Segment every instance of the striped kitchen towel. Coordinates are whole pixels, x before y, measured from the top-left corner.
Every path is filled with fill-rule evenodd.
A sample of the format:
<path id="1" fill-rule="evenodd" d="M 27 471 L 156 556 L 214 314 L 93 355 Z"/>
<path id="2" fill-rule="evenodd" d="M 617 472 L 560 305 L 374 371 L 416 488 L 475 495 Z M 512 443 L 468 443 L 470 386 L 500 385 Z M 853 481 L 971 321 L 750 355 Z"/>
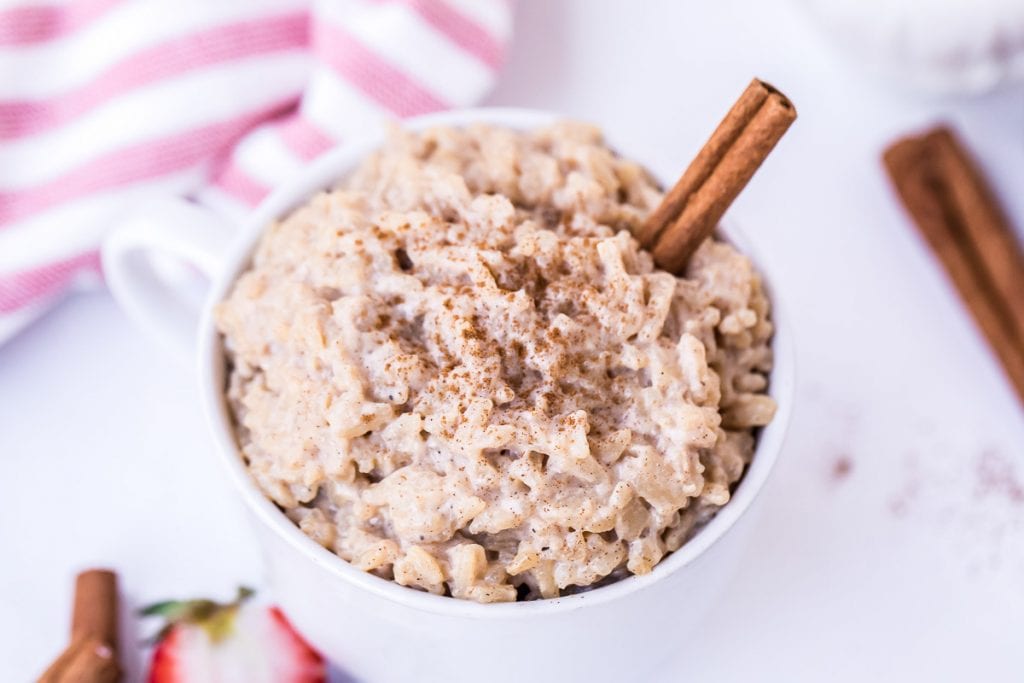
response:
<path id="1" fill-rule="evenodd" d="M 168 194 L 190 196 L 237 219 L 269 191 L 323 151 L 390 117 L 405 117 L 475 102 L 490 88 L 512 27 L 510 0 L 83 0 L 5 4 L 0 0 L 0 343 L 76 287 L 99 285 L 98 244 L 121 210 L 139 200 Z"/>

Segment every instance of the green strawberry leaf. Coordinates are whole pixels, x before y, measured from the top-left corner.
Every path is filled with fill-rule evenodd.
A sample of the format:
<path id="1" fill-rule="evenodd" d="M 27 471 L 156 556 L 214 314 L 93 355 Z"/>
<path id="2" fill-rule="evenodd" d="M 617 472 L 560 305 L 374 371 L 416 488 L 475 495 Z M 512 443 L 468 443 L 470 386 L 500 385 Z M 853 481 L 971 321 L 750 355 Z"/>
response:
<path id="1" fill-rule="evenodd" d="M 241 605 L 255 593 L 253 589 L 243 586 L 238 589 L 235 600 L 229 603 L 223 604 L 207 599 L 162 601 L 142 608 L 138 614 L 143 617 L 161 616 L 166 622 L 148 644 L 154 644 L 166 637 L 171 630 L 181 624 L 195 625 L 204 629 L 214 643 L 219 642 L 231 633 L 234 623 L 234 617 Z"/>
<path id="2" fill-rule="evenodd" d="M 138 615 L 142 617 L 155 616 L 167 616 L 176 612 L 181 608 L 182 602 L 174 600 L 169 600 L 156 603 L 143 607 L 138 611 Z"/>

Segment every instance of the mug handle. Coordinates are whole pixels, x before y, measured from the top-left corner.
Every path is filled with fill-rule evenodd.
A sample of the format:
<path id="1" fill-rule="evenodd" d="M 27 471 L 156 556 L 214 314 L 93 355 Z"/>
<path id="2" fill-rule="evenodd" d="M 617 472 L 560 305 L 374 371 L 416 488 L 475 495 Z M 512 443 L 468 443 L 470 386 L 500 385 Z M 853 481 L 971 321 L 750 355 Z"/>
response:
<path id="1" fill-rule="evenodd" d="M 190 301 L 187 295 L 189 280 L 182 263 L 199 271 L 209 283 L 219 272 L 233 231 L 230 224 L 208 209 L 181 198 L 169 198 L 154 201 L 128 215 L 107 237 L 102 247 L 102 261 L 105 278 L 115 299 L 126 313 L 158 342 L 186 364 L 194 360 L 201 307 L 195 297 Z"/>

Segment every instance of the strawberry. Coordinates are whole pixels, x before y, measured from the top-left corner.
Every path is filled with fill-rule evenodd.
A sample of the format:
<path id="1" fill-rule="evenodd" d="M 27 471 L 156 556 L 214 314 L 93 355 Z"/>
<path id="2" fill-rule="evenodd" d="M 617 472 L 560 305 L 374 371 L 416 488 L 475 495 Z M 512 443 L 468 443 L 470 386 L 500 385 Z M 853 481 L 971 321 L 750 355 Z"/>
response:
<path id="1" fill-rule="evenodd" d="M 279 609 L 248 602 L 253 591 L 242 587 L 233 603 L 222 604 L 208 600 L 172 601 L 158 603 L 142 610 L 142 616 L 163 616 L 167 622 L 157 635 L 148 678 L 149 683 L 323 683 L 327 680 L 324 659 L 297 634 Z"/>

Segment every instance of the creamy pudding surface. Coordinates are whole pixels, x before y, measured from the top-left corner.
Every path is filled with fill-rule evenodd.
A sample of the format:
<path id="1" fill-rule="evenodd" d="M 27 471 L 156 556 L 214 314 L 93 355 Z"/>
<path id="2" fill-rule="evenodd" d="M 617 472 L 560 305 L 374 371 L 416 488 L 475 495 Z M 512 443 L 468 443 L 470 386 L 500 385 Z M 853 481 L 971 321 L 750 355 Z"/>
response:
<path id="1" fill-rule="evenodd" d="M 267 229 L 250 266 L 216 312 L 230 367 L 227 393 L 242 456 L 259 487 L 310 537 L 357 567 L 407 586 L 481 602 L 555 597 L 634 574 L 647 573 L 724 505 L 753 454 L 756 428 L 770 422 L 776 405 L 765 393 L 771 363 L 769 305 L 751 261 L 724 242 L 708 239 L 693 256 L 682 278 L 659 270 L 631 235 L 663 196 L 644 168 L 609 151 L 596 127 L 563 122 L 529 133 L 488 126 L 393 133 L 386 145 L 332 191 L 321 193 Z"/>

